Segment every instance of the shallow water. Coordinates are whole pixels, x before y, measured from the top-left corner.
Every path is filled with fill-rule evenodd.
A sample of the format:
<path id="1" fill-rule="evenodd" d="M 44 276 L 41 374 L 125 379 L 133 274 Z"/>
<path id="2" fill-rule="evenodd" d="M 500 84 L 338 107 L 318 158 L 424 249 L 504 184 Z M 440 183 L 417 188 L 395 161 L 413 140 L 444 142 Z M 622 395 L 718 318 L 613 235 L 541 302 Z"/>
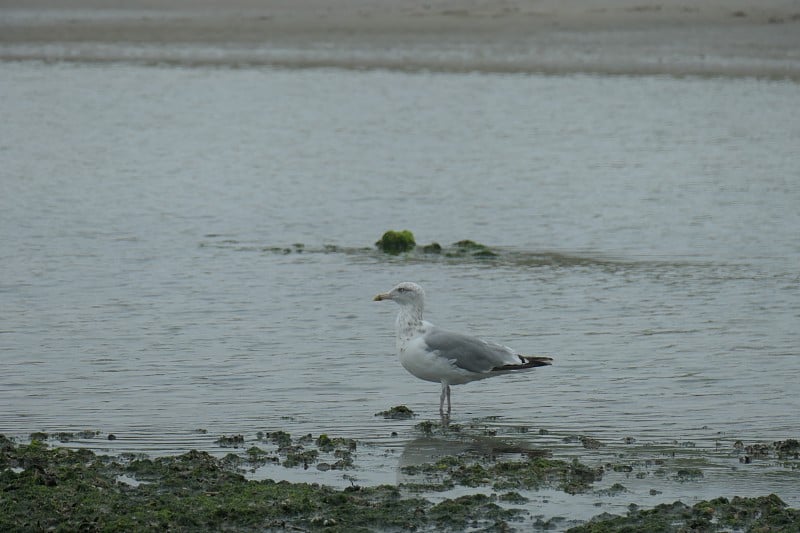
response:
<path id="1" fill-rule="evenodd" d="M 611 443 L 629 435 L 641 442 L 796 439 L 800 396 L 800 157 L 800 87 L 790 82 L 652 77 L 537 76 L 253 69 L 180 68 L 74 64 L 0 63 L 0 158 L 0 329 L 0 432 L 23 437 L 34 431 L 97 429 L 119 437 L 105 448 L 173 454 L 195 447 L 212 450 L 217 435 L 275 429 L 347 436 L 374 446 L 372 470 L 351 475 L 381 481 L 395 476 L 397 456 L 415 436 L 411 422 L 388 422 L 372 414 L 403 403 L 427 418 L 436 417 L 439 386 L 415 380 L 401 368 L 393 353 L 394 306 L 371 298 L 401 280 L 418 281 L 428 289 L 430 321 L 557 359 L 552 368 L 454 388 L 454 421 L 499 417 L 499 426 L 544 428 L 554 435 L 586 434 Z M 412 229 L 420 243 L 473 239 L 504 251 L 500 260 L 464 262 L 385 257 L 367 248 L 387 229 Z M 789 502 L 800 503 L 796 475 L 772 489 Z"/>

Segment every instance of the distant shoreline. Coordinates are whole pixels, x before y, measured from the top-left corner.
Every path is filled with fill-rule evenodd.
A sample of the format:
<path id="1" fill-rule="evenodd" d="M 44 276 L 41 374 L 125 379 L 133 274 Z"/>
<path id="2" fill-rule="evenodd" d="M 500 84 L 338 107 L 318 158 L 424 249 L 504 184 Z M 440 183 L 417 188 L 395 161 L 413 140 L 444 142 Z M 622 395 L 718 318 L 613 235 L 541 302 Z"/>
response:
<path id="1" fill-rule="evenodd" d="M 121 61 L 154 64 L 308 67 L 450 71 L 736 76 L 800 79 L 800 5 L 789 0 L 746 1 L 740 0 L 711 0 L 699 6 L 677 0 L 602 0 L 590 3 L 550 0 L 511 0 L 503 2 L 453 0 L 394 2 L 387 0 L 310 0 L 299 5 L 288 0 L 169 0 L 164 2 L 79 0 L 0 0 L 0 60 L 88 61 Z"/>

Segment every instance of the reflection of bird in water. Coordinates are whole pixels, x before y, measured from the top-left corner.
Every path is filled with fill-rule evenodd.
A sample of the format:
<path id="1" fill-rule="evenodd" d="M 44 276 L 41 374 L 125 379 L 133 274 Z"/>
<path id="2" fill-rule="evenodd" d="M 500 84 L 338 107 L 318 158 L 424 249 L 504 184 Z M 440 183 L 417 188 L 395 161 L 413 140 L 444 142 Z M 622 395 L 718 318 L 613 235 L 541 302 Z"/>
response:
<path id="1" fill-rule="evenodd" d="M 441 329 L 422 319 L 425 293 L 421 286 L 410 282 L 402 282 L 388 292 L 374 296 L 374 301 L 393 300 L 401 306 L 396 320 L 397 348 L 402 366 L 412 374 L 423 380 L 441 383 L 442 387 L 439 411 L 442 417 L 449 416 L 451 410 L 450 385 L 463 384 L 499 375 L 530 370 L 537 367 L 552 365 L 551 357 L 521 355 L 510 348 L 474 337 Z M 447 400 L 447 412 L 443 411 L 445 399 Z"/>
<path id="2" fill-rule="evenodd" d="M 541 457 L 551 455 L 547 450 L 531 449 L 498 437 L 480 436 L 462 436 L 458 439 L 435 437 L 422 437 L 407 442 L 399 459 L 397 475 L 398 483 L 409 482 L 418 482 L 417 478 L 403 472 L 403 467 L 435 463 L 442 458 L 447 456 L 468 455 L 476 457 L 494 457 L 506 454 L 523 454 L 529 457 Z"/>

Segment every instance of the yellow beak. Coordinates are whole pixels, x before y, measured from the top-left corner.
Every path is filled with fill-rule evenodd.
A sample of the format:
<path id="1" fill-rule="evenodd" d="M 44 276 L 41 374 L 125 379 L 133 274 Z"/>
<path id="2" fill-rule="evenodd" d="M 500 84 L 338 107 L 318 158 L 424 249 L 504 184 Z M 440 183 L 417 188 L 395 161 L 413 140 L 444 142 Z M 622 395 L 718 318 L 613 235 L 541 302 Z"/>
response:
<path id="1" fill-rule="evenodd" d="M 380 301 L 384 300 L 391 299 L 391 298 L 388 293 L 381 293 L 376 295 L 373 299 L 373 301 Z"/>

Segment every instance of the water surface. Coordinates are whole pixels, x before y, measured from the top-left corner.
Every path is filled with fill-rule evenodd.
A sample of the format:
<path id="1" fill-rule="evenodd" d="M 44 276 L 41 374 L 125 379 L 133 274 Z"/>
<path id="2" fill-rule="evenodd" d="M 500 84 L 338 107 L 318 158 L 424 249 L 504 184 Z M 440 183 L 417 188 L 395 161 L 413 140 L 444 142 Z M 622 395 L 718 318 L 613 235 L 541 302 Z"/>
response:
<path id="1" fill-rule="evenodd" d="M 454 421 L 466 422 L 493 417 L 491 425 L 547 429 L 549 441 L 530 431 L 530 441 L 553 444 L 566 435 L 585 434 L 613 443 L 628 435 L 643 443 L 765 441 L 797 437 L 800 402 L 800 159 L 800 88 L 790 82 L 653 77 L 540 76 L 252 69 L 180 68 L 109 65 L 2 63 L 0 111 L 0 319 L 0 432 L 23 437 L 34 431 L 98 429 L 119 436 L 107 449 L 176 454 L 191 448 L 213 449 L 217 435 L 274 430 L 353 437 L 373 446 L 374 470 L 350 474 L 378 481 L 394 476 L 398 456 L 416 437 L 411 422 L 388 422 L 372 414 L 405 403 L 425 419 L 436 417 L 439 389 L 405 373 L 393 353 L 394 305 L 371 298 L 401 280 L 418 281 L 429 291 L 428 319 L 444 327 L 475 333 L 527 352 L 554 356 L 556 365 L 532 374 L 499 378 L 453 389 Z M 388 228 L 413 230 L 419 243 L 472 239 L 503 250 L 505 260 L 465 262 L 386 257 L 366 249 Z M 792 504 L 800 503 L 798 489 L 767 484 L 740 490 L 775 491 Z"/>

